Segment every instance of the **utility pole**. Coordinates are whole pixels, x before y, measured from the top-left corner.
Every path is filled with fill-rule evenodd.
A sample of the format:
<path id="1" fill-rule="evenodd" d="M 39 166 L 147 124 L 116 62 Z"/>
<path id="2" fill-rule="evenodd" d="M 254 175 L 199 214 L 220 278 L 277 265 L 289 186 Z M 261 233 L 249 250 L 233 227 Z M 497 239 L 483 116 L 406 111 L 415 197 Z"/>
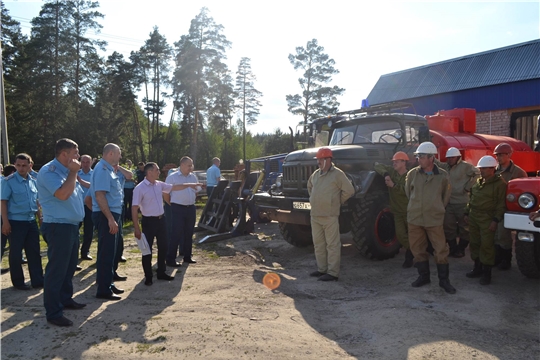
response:
<path id="1" fill-rule="evenodd" d="M 244 80 L 244 85 L 243 104 L 243 160 L 245 163 L 246 159 L 246 118 L 245 120 L 246 104 L 245 86 L 245 82 Z"/>
<path id="2" fill-rule="evenodd" d="M 1 162 L 6 165 L 10 163 L 9 150 L 6 112 L 5 99 L 3 71 L 3 66 L 2 57 L 0 57 L 0 70 L 2 71 L 0 79 L 0 131 L 2 147 L 1 150 Z"/>

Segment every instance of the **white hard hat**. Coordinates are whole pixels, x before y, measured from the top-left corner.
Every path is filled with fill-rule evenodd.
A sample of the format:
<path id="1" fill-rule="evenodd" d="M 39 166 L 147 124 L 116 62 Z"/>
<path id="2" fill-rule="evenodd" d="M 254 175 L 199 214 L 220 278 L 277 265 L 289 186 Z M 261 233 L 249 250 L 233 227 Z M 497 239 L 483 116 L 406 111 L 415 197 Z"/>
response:
<path id="1" fill-rule="evenodd" d="M 461 157 L 461 154 L 459 150 L 455 147 L 451 147 L 447 150 L 446 155 L 446 157 Z"/>
<path id="2" fill-rule="evenodd" d="M 497 161 L 493 156 L 489 155 L 484 155 L 478 162 L 477 167 L 480 168 L 494 168 L 498 166 L 498 162 Z"/>
<path id="3" fill-rule="evenodd" d="M 438 154 L 436 146 L 431 142 L 422 142 L 418 147 L 415 153 L 413 154 Z"/>

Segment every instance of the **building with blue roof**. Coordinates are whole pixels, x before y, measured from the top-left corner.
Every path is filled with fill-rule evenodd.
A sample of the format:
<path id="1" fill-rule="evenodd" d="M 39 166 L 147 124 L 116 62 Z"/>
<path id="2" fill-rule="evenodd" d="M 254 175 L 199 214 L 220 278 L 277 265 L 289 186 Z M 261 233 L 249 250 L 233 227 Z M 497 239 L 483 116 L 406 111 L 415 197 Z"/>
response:
<path id="1" fill-rule="evenodd" d="M 379 79 L 367 98 L 370 105 L 376 105 L 399 101 L 412 103 L 418 115 L 433 115 L 439 110 L 445 110 L 457 108 L 474 108 L 477 113 L 477 133 L 510 136 L 526 142 L 533 148 L 538 135 L 538 117 L 540 113 L 540 39 L 483 52 L 383 75 Z"/>

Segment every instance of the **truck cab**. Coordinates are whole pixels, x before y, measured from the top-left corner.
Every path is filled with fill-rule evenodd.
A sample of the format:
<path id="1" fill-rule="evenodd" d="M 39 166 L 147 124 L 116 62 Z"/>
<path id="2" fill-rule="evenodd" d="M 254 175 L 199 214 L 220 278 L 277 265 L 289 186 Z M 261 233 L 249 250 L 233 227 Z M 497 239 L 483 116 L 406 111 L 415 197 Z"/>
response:
<path id="1" fill-rule="evenodd" d="M 393 216 L 389 208 L 388 192 L 383 178 L 374 171 L 374 163 L 382 163 L 390 165 L 394 152 L 401 151 L 408 153 L 411 160 L 407 165 L 409 169 L 416 166 L 413 153 L 421 142 L 430 139 L 425 117 L 398 111 L 410 106 L 406 104 L 391 104 L 385 106 L 365 108 L 336 114 L 341 118 L 332 124 L 332 135 L 328 146 L 333 152 L 333 164 L 345 172 L 355 189 L 355 195 L 342 206 L 340 216 L 340 233 L 351 232 L 355 243 L 361 253 L 371 258 L 384 259 L 393 257 L 399 250 L 400 246 L 395 236 Z M 277 179 L 276 184 L 268 193 L 255 194 L 254 200 L 262 215 L 279 222 L 281 232 L 285 240 L 296 246 L 306 246 L 312 243 L 310 224 L 310 207 L 307 183 L 310 176 L 318 168 L 315 156 L 318 148 L 297 150 L 288 154 L 284 160 L 282 177 Z"/>
<path id="2" fill-rule="evenodd" d="M 521 178 L 510 180 L 507 186 L 506 201 L 507 211 L 504 217 L 504 227 L 516 231 L 515 246 L 515 250 L 518 267 L 524 276 L 532 278 L 540 278 L 540 221 L 530 221 L 529 214 L 539 209 L 540 201 L 540 177 L 531 177 L 529 178 Z"/>

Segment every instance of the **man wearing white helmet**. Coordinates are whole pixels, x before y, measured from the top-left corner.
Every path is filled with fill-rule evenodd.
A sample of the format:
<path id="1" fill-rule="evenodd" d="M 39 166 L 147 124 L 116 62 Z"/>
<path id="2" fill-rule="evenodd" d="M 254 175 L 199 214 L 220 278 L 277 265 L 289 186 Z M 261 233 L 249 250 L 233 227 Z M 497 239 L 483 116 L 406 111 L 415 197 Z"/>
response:
<path id="1" fill-rule="evenodd" d="M 429 257 L 427 252 L 428 238 L 434 249 L 434 254 L 439 280 L 439 285 L 448 293 L 453 294 L 457 291 L 449 282 L 449 267 L 447 258 L 449 252 L 444 233 L 443 225 L 445 213 L 445 208 L 450 198 L 451 190 L 447 172 L 439 167 L 434 163 L 437 152 L 436 146 L 430 142 L 421 143 L 415 152 L 419 165 L 408 172 L 406 179 L 405 191 L 409 201 L 407 209 L 407 218 L 409 226 L 409 241 L 419 275 L 418 279 L 411 284 L 414 287 L 419 287 L 430 283 L 430 276 Z"/>
<path id="2" fill-rule="evenodd" d="M 448 172 L 451 186 L 451 194 L 449 202 L 446 207 L 446 211 L 444 219 L 444 229 L 446 240 L 448 244 L 451 257 L 460 258 L 464 256 L 464 252 L 469 243 L 469 232 L 467 224 L 464 221 L 464 215 L 465 207 L 469 200 L 469 191 L 480 176 L 480 172 L 474 165 L 462 160 L 460 151 L 455 147 L 450 147 L 446 153 L 446 164 L 438 161 L 435 163 Z M 459 245 L 456 241 L 459 236 Z"/>
<path id="3" fill-rule="evenodd" d="M 491 270 L 495 262 L 495 233 L 499 223 L 503 220 L 505 208 L 506 183 L 499 174 L 495 174 L 497 162 L 491 155 L 485 155 L 479 161 L 477 167 L 480 169 L 481 177 L 471 189 L 470 200 L 466 208 L 466 215 L 465 220 L 469 225 L 471 258 L 474 262 L 474 269 L 465 275 L 470 278 L 480 277 L 480 284 L 485 285 L 490 284 L 491 280 Z"/>

